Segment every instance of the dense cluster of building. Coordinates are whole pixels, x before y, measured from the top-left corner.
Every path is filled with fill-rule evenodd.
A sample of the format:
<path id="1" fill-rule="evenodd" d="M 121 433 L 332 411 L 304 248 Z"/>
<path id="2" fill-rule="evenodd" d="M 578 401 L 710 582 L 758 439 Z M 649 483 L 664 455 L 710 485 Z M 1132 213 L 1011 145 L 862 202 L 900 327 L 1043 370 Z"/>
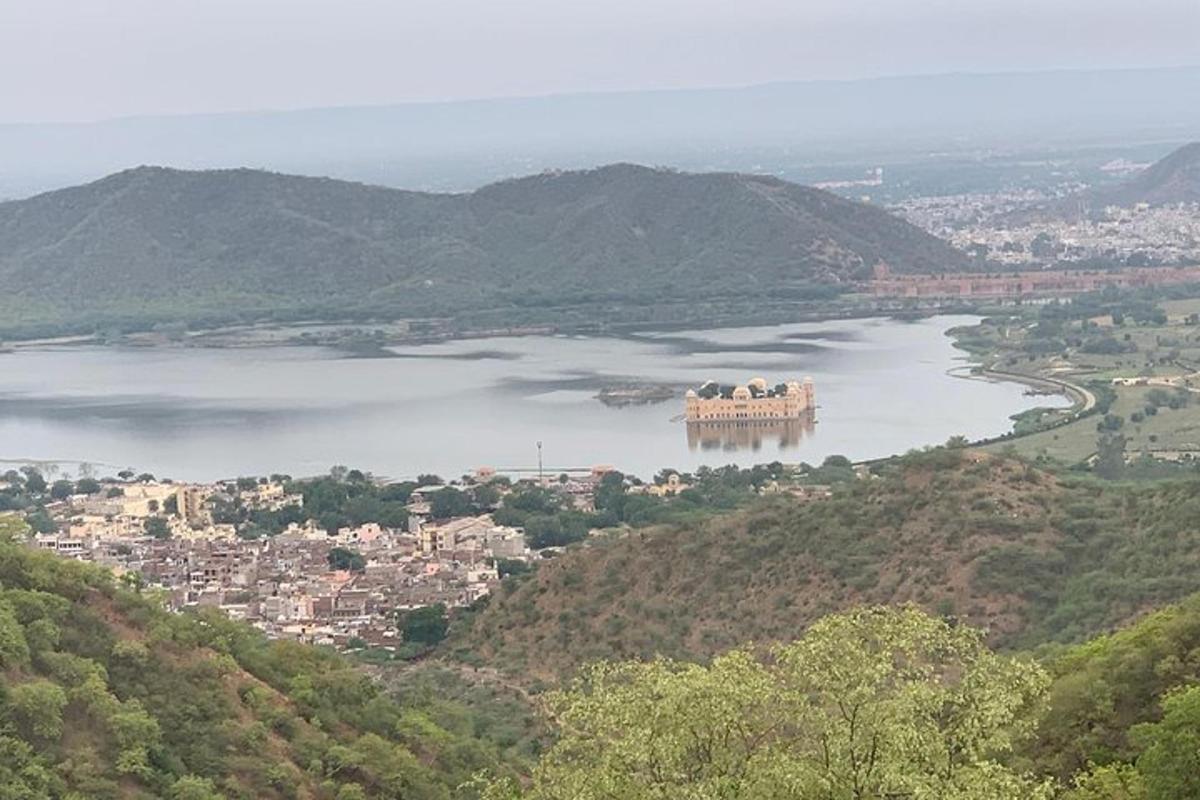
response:
<path id="1" fill-rule="evenodd" d="M 236 499 L 251 509 L 272 510 L 303 503 L 303 496 L 289 494 L 282 483 L 262 482 L 251 486 L 134 482 L 102 487 L 100 493 L 67 497 L 46 506 L 59 531 L 36 536 L 35 545 L 59 554 L 104 565 L 148 589 L 161 591 L 170 608 L 213 607 L 252 623 L 271 636 L 341 646 L 396 648 L 400 643 L 399 615 L 409 609 L 438 604 L 450 607 L 469 605 L 493 590 L 500 580 L 499 564 L 533 559 L 521 529 L 497 525 L 489 514 L 435 521 L 428 518 L 428 492 L 414 494 L 407 527 L 393 530 L 373 523 L 328 532 L 312 520 L 291 524 L 278 535 L 249 540 L 236 537 L 234 527 L 212 522 L 213 501 Z M 159 535 L 150 534 L 147 520 L 162 520 L 167 529 Z M 338 562 L 347 555 L 355 560 L 353 566 Z"/>
<path id="2" fill-rule="evenodd" d="M 1130 208 L 1110 207 L 1088 213 L 1048 215 L 1029 211 L 1041 203 L 1056 201 L 1033 192 L 915 198 L 894 208 L 902 217 L 975 256 L 1001 266 L 1022 267 L 1077 263 L 1103 265 L 1174 265 L 1200 262 L 1200 205 L 1193 203 L 1153 206 L 1143 203 Z"/>

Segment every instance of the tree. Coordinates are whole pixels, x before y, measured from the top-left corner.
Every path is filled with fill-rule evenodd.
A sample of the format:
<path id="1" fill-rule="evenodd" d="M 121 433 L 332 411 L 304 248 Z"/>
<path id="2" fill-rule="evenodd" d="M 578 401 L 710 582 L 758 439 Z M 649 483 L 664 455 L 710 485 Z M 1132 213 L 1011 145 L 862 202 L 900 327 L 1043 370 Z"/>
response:
<path id="1" fill-rule="evenodd" d="M 146 519 L 144 526 L 146 534 L 156 539 L 166 539 L 170 537 L 170 528 L 165 518 L 154 516 Z"/>
<path id="2" fill-rule="evenodd" d="M 58 526 L 45 510 L 40 509 L 26 516 L 26 521 L 31 529 L 36 533 L 43 534 L 54 533 L 58 531 Z"/>
<path id="3" fill-rule="evenodd" d="M 548 547 L 561 547 L 586 539 L 588 532 L 588 521 L 586 516 L 579 512 L 561 512 L 557 514 L 534 514 L 526 518 L 524 525 L 528 545 L 534 549 L 542 549 Z"/>
<path id="4" fill-rule="evenodd" d="M 453 487 L 446 487 L 431 493 L 430 500 L 430 513 L 436 520 L 468 515 L 474 510 L 469 497 L 463 492 Z"/>
<path id="5" fill-rule="evenodd" d="M 91 495 L 101 492 L 101 485 L 95 478 L 86 477 L 80 479 L 75 486 L 75 492 L 79 494 Z"/>
<path id="6" fill-rule="evenodd" d="M 498 576 L 502 579 L 509 576 L 517 576 L 529 573 L 534 568 L 527 562 L 520 559 L 511 559 L 501 558 L 496 561 L 496 565 Z"/>
<path id="7" fill-rule="evenodd" d="M 500 502 L 501 496 L 499 489 L 494 486 L 487 484 L 475 486 L 472 492 L 474 504 L 481 508 L 493 508 Z"/>
<path id="8" fill-rule="evenodd" d="M 12 607 L 6 602 L 0 602 L 0 669 L 9 670 L 26 665 L 30 658 L 30 649 L 23 628 Z"/>
<path id="9" fill-rule="evenodd" d="M 1119 480 L 1124 473 L 1126 467 L 1125 456 L 1126 438 L 1121 434 L 1112 434 L 1102 435 L 1098 438 L 1096 459 L 1093 469 L 1097 475 L 1107 480 Z"/>
<path id="10" fill-rule="evenodd" d="M 1063 800 L 1146 800 L 1147 796 L 1144 780 L 1139 772 L 1133 766 L 1118 763 L 1094 768 L 1076 777 L 1071 787 L 1063 796 Z"/>
<path id="11" fill-rule="evenodd" d="M 1052 786 L 1016 772 L 995 760 L 1031 729 L 1048 682 L 1045 672 L 1030 662 L 998 656 L 987 650 L 980 632 L 932 618 L 915 609 L 868 608 L 828 617 L 816 623 L 800 641 L 777 647 L 768 659 L 749 649 L 732 651 L 706 666 L 668 661 L 593 664 L 569 690 L 552 694 L 549 704 L 561 736 L 536 767 L 530 789 L 523 796 L 510 784 L 494 784 L 488 797 L 561 798 L 685 798 L 836 800 L 899 798 L 953 800 L 1032 800 L 1049 797 Z"/>
<path id="12" fill-rule="evenodd" d="M 8 514 L 0 514 L 0 543 L 15 541 L 16 542 L 22 541 L 30 534 L 30 527 L 16 515 Z"/>
<path id="13" fill-rule="evenodd" d="M 52 770 L 45 765 L 34 750 L 25 741 L 6 735 L 0 735 L 0 797 L 24 800 L 50 800 L 64 795 L 61 781 Z"/>
<path id="14" fill-rule="evenodd" d="M 624 504 L 626 499 L 625 478 L 621 472 L 611 471 L 603 475 L 594 493 L 594 505 L 597 511 L 611 511 L 618 520 L 624 520 Z"/>
<path id="15" fill-rule="evenodd" d="M 361 554 L 351 549 L 336 546 L 329 551 L 327 558 L 330 567 L 335 570 L 345 570 L 353 572 L 362 572 L 365 568 L 365 561 Z"/>
<path id="16" fill-rule="evenodd" d="M 419 608 L 404 613 L 401 619 L 401 628 L 404 641 L 431 646 L 438 644 L 446 637 L 449 625 L 445 604 L 438 604 Z"/>
<path id="17" fill-rule="evenodd" d="M 22 468 L 25 475 L 25 487 L 28 492 L 32 494 L 39 495 L 43 493 L 47 490 L 47 483 L 45 479 L 38 470 L 31 468 Z"/>
<path id="18" fill-rule="evenodd" d="M 1162 701 L 1163 717 L 1160 722 L 1139 724 L 1131 730 L 1130 737 L 1143 751 L 1137 761 L 1137 767 L 1144 780 L 1147 800 L 1180 800 L 1200 798 L 1200 686 L 1192 686 L 1172 692 Z"/>
<path id="19" fill-rule="evenodd" d="M 17 725 L 30 737 L 45 740 L 56 740 L 62 735 L 62 715 L 68 701 L 66 694 L 60 686 L 48 680 L 38 679 L 13 686 L 9 692 L 8 702 Z"/>

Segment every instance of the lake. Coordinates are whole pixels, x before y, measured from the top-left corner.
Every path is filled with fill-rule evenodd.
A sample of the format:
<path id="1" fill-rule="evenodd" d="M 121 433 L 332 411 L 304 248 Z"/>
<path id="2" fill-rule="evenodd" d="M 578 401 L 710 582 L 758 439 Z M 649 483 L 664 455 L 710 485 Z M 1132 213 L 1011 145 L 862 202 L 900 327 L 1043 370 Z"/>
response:
<path id="1" fill-rule="evenodd" d="M 974 318 L 945 316 L 913 322 L 872 319 L 689 331 L 651 332 L 620 338 L 555 336 L 479 339 L 390 349 L 390 357 L 349 357 L 333 349 L 270 346 L 256 349 L 49 347 L 0 354 L 0 460 L 58 461 L 70 473 L 83 461 L 105 474 L 127 467 L 177 479 L 200 480 L 278 472 L 312 476 L 338 463 L 398 478 L 431 471 L 452 478 L 486 464 L 504 470 L 536 468 L 540 441 L 547 472 L 606 463 L 647 478 L 661 467 L 688 469 L 704 464 L 819 461 L 833 453 L 857 459 L 883 456 L 965 435 L 973 439 L 1009 431 L 1010 415 L 1037 405 L 1068 405 L 1064 397 L 1028 397 L 1021 385 L 965 379 L 947 373 L 967 363 L 944 332 Z M 733 384 L 761 375 L 771 383 L 813 375 L 818 405 L 815 426 L 698 432 L 680 421 L 683 389 L 711 378 Z M 677 385 L 680 395 L 663 403 L 612 408 L 595 399 L 602 387 L 635 383 Z"/>

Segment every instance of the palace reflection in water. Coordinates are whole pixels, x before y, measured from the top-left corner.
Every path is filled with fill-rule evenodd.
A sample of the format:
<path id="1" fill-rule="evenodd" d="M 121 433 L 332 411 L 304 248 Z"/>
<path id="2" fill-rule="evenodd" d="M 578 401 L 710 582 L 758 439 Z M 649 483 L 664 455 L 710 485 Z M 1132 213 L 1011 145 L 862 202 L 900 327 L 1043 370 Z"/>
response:
<path id="1" fill-rule="evenodd" d="M 730 420 L 707 422 L 686 422 L 686 433 L 688 446 L 691 451 L 734 450 L 759 451 L 765 443 L 776 445 L 781 449 L 798 447 L 804 437 L 812 433 L 815 425 L 815 413 L 810 410 L 793 419 L 751 420 Z"/>

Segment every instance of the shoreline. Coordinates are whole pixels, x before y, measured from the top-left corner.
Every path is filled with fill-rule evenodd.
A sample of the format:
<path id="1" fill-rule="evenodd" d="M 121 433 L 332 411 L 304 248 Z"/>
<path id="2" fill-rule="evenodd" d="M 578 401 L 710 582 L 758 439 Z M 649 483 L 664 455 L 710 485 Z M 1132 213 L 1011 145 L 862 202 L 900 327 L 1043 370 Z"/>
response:
<path id="1" fill-rule="evenodd" d="M 27 339 L 0 339 L 0 354 L 31 349 L 84 346 L 104 347 L 245 349 L 255 347 L 322 346 L 351 351 L 368 347 L 403 347 L 490 338 L 516 338 L 541 335 L 630 338 L 642 333 L 679 331 L 697 328 L 746 328 L 769 324 L 812 323 L 875 318 L 918 320 L 945 315 L 985 315 L 985 304 L 925 299 L 925 303 L 913 307 L 893 298 L 881 303 L 861 295 L 850 295 L 864 302 L 832 308 L 815 308 L 786 302 L 772 308 L 761 308 L 759 317 L 748 316 L 742 308 L 673 319 L 655 319 L 653 314 L 640 321 L 532 321 L 522 324 L 471 325 L 455 326 L 451 319 L 405 318 L 372 321 L 306 320 L 285 323 L 263 322 L 203 328 L 172 335 L 152 330 L 134 331 L 108 341 L 101 333 L 53 335 Z M 308 341 L 301 340 L 307 333 L 313 337 Z"/>

